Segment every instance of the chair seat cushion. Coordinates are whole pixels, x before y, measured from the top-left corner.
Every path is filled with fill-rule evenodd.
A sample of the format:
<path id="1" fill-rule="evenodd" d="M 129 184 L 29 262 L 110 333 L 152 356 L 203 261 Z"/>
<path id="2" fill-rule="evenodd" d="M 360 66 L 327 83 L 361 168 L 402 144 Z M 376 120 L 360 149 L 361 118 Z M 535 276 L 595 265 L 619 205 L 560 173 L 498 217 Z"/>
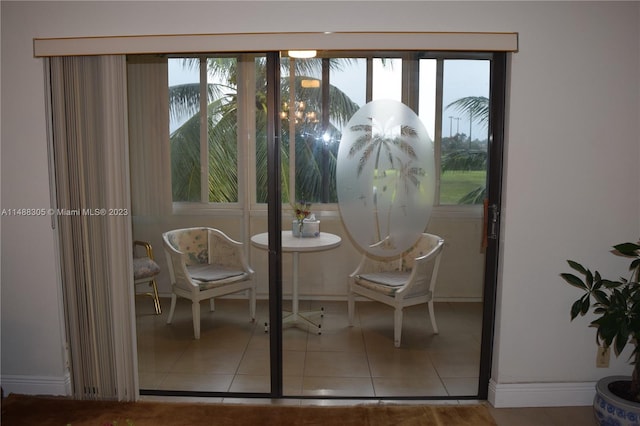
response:
<path id="1" fill-rule="evenodd" d="M 160 268 L 157 263 L 153 260 L 147 257 L 142 257 L 133 259 L 134 280 L 136 280 L 153 277 L 160 272 Z"/>
<path id="2" fill-rule="evenodd" d="M 209 264 L 200 264 L 194 265 L 187 266 L 187 270 L 190 276 L 195 280 L 205 283 L 224 280 L 230 278 L 244 275 L 245 271 L 236 268 L 217 265 Z"/>
<path id="3" fill-rule="evenodd" d="M 407 282 L 411 272 L 395 271 L 368 273 L 355 276 L 356 283 L 362 286 L 388 295 L 392 295 Z"/>

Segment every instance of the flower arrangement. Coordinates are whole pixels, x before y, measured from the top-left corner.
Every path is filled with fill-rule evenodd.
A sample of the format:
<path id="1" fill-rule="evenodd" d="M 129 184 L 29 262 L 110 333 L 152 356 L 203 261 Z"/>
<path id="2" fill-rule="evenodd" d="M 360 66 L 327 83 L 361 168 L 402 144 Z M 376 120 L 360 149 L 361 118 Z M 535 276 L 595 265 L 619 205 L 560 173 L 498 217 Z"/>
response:
<path id="1" fill-rule="evenodd" d="M 308 202 L 303 201 L 299 201 L 294 203 L 292 207 L 293 207 L 294 214 L 299 223 L 302 223 L 303 220 L 308 217 L 311 213 L 310 209 L 312 204 Z"/>
<path id="2" fill-rule="evenodd" d="M 292 205 L 293 211 L 297 221 L 298 225 L 298 233 L 301 238 L 302 235 L 302 231 L 304 224 L 304 219 L 308 217 L 311 213 L 311 203 L 304 201 L 298 201 Z"/>

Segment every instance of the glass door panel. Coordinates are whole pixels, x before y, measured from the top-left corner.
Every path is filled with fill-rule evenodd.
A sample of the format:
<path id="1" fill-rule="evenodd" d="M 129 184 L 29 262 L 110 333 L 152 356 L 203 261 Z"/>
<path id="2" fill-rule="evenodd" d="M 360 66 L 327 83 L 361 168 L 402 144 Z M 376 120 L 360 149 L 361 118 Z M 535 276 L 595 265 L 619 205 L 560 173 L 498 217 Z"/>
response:
<path id="1" fill-rule="evenodd" d="M 266 221 L 259 217 L 254 220 L 248 214 L 251 203 L 248 189 L 239 184 L 249 182 L 247 171 L 255 168 L 256 156 L 260 156 L 260 141 L 266 133 L 266 109 L 264 103 L 246 101 L 265 97 L 265 80 L 255 76 L 264 75 L 265 64 L 264 55 L 210 55 L 171 58 L 167 59 L 169 114 L 171 169 L 173 215 L 136 218 L 133 237 L 142 239 L 146 235 L 160 235 L 165 231 L 192 228 L 192 232 L 181 239 L 184 247 L 199 247 L 183 257 L 191 269 L 223 264 L 229 267 L 243 256 L 254 271 L 252 282 L 256 284 L 257 301 L 254 316 L 249 292 L 242 290 L 199 300 L 190 300 L 188 291 L 173 291 L 174 281 L 161 244 L 155 244 L 155 254 L 162 271 L 158 278 L 162 300 L 162 313 L 158 315 L 148 309 L 148 300 L 136 298 L 136 313 L 139 365 L 140 394 L 164 394 L 189 396 L 244 395 L 268 395 L 271 389 L 270 342 L 264 326 L 269 311 L 268 280 L 257 273 L 266 271 L 266 251 L 253 249 L 249 238 L 253 233 L 266 231 Z M 239 252 L 234 251 L 231 243 L 226 253 L 213 255 L 214 248 L 207 243 L 212 234 L 198 231 L 204 227 L 217 229 L 242 245 Z M 199 289 L 200 294 L 225 287 L 206 277 L 194 277 L 192 281 Z M 175 309 L 171 307 L 171 294 L 176 294 Z M 194 238 L 187 244 L 188 235 Z M 166 323 L 172 313 L 171 324 Z M 199 337 L 195 325 L 199 324 Z"/>
<path id="2" fill-rule="evenodd" d="M 283 273 L 284 307 L 290 309 L 296 296 L 299 310 L 315 313 L 310 317 L 320 328 L 302 322 L 285 324 L 283 331 L 284 395 L 309 397 L 442 398 L 476 395 L 478 390 L 482 318 L 483 254 L 481 245 L 482 211 L 473 204 L 465 204 L 457 211 L 435 210 L 425 231 L 443 237 L 446 245 L 437 282 L 434 308 L 439 334 L 434 333 L 426 304 L 404 308 L 401 345 L 394 346 L 394 311 L 392 307 L 360 297 L 356 297 L 354 318 L 350 323 L 346 299 L 349 274 L 355 270 L 362 255 L 345 225 L 337 208 L 337 196 L 336 167 L 338 149 L 351 117 L 369 101 L 377 99 L 401 99 L 406 57 L 335 56 L 323 51 L 317 58 L 302 60 L 283 58 L 282 113 L 283 149 L 294 166 L 283 183 L 282 192 L 291 202 L 283 204 L 283 232 L 296 228 L 295 210 L 303 203 L 319 222 L 319 235 L 335 235 L 341 238 L 340 246 L 294 253 L 283 250 Z M 453 136 L 445 135 L 446 118 L 459 98 L 489 96 L 483 89 L 488 86 L 488 61 L 445 61 L 434 58 L 418 59 L 418 84 L 413 86 L 418 93 L 410 97 L 435 146 L 438 184 L 453 171 L 464 178 L 468 169 L 454 165 L 444 171 L 442 166 L 451 151 L 449 141 Z M 479 157 L 480 147 L 486 148 L 487 131 L 474 123 L 472 141 L 463 147 Z M 436 199 L 436 205 L 451 204 L 450 187 L 463 185 L 455 179 L 447 179 L 444 199 Z M 472 170 L 474 181 L 482 184 L 487 172 L 485 161 Z M 330 183 L 329 198 L 323 200 L 321 184 L 325 170 Z M 323 168 L 322 152 L 328 153 L 329 168 Z M 313 88 L 301 86 L 301 81 L 315 81 Z M 456 78 L 461 68 L 467 71 L 463 79 Z M 321 117 L 325 110 L 324 120 L 312 121 L 307 117 Z M 465 126 L 463 119 L 464 109 L 459 112 L 461 126 Z M 297 276 L 297 292 L 292 288 Z M 478 115 L 472 122 L 483 121 Z"/>

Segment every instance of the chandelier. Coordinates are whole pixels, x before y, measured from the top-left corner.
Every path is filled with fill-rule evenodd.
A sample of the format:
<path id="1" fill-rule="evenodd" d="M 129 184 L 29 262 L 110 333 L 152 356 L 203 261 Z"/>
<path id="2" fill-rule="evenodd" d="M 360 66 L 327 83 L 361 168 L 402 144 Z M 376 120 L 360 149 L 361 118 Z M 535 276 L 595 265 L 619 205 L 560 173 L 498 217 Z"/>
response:
<path id="1" fill-rule="evenodd" d="M 306 111 L 306 103 L 303 101 L 297 101 L 294 103 L 294 107 L 292 110 L 288 102 L 283 102 L 282 107 L 280 114 L 282 120 L 286 120 L 292 117 L 296 124 L 307 123 L 314 124 L 319 122 L 316 111 Z"/>

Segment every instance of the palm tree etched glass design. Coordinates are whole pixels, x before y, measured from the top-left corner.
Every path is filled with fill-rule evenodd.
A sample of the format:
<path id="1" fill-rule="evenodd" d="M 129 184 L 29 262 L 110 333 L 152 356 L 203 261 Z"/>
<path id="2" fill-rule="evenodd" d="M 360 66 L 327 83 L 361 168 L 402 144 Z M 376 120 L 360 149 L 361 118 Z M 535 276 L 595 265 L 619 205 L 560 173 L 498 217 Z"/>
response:
<path id="1" fill-rule="evenodd" d="M 433 143 L 418 116 L 407 105 L 391 100 L 376 100 L 365 105 L 352 117 L 343 133 L 338 155 L 337 181 L 340 210 L 347 229 L 353 238 L 363 250 L 378 256 L 391 256 L 401 253 L 412 246 L 425 229 L 430 217 L 435 191 L 435 172 Z"/>

